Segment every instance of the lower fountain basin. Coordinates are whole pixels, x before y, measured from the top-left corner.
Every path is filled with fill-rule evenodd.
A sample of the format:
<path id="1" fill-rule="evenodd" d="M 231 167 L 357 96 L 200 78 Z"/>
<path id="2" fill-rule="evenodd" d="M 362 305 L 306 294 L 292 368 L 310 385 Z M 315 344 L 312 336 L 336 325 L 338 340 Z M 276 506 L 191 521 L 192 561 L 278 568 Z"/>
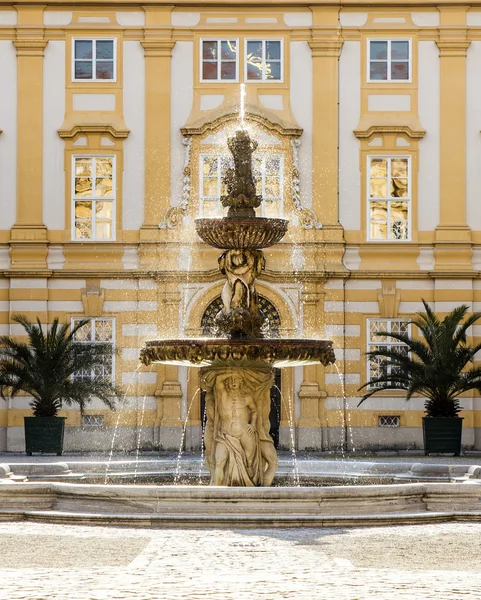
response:
<path id="1" fill-rule="evenodd" d="M 180 366 L 203 367 L 274 367 L 278 368 L 302 366 L 320 363 L 325 366 L 335 363 L 335 358 L 332 341 L 309 339 L 270 339 L 256 338 L 234 339 L 206 338 L 202 339 L 156 340 L 147 342 L 140 355 L 141 362 L 147 366 L 153 363 L 160 363 Z"/>
<path id="2" fill-rule="evenodd" d="M 247 250 L 267 248 L 280 242 L 288 230 L 288 221 L 283 219 L 258 217 L 241 217 L 227 218 L 196 219 L 195 223 L 197 232 L 203 241 L 212 246 L 221 249 L 242 249 Z"/>

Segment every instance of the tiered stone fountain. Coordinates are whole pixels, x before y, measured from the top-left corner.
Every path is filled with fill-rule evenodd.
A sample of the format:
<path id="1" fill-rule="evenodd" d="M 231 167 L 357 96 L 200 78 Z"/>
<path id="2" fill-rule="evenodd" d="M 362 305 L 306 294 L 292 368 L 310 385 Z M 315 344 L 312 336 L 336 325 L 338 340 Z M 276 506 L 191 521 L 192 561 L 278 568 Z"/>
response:
<path id="1" fill-rule="evenodd" d="M 265 267 L 265 258 L 262 250 L 280 242 L 287 231 L 288 221 L 283 219 L 257 217 L 255 211 L 261 204 L 263 198 L 257 195 L 252 169 L 252 156 L 258 144 L 251 139 L 246 129 L 240 128 L 227 141 L 234 160 L 234 169 L 228 170 L 224 182 L 227 188 L 227 195 L 221 198 L 223 206 L 229 208 L 226 218 L 196 219 L 197 232 L 203 241 L 224 251 L 219 258 L 219 270 L 227 278 L 222 293 L 223 309 L 216 315 L 216 338 L 149 341 L 141 352 L 141 361 L 146 365 L 157 363 L 201 367 L 201 382 L 206 394 L 207 421 L 205 434 L 206 462 L 211 472 L 211 485 L 242 486 L 271 486 L 278 464 L 277 455 L 269 432 L 270 390 L 273 384 L 273 368 L 321 363 L 325 366 L 336 361 L 331 341 L 300 339 L 271 339 L 266 330 L 266 320 L 259 307 L 255 281 Z"/>

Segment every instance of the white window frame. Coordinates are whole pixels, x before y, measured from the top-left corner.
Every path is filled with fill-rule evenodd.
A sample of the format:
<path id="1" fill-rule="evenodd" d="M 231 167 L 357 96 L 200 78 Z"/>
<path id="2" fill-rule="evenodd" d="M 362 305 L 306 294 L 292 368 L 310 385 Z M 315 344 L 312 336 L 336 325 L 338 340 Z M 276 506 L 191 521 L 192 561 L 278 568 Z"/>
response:
<path id="1" fill-rule="evenodd" d="M 412 204 L 413 200 L 412 179 L 412 165 L 411 156 L 403 154 L 371 154 L 367 156 L 367 175 L 366 196 L 367 220 L 366 235 L 367 241 L 374 243 L 397 243 L 395 244 L 410 242 L 412 239 Z M 370 198 L 371 167 L 371 159 L 382 159 L 388 161 L 388 174 L 387 179 L 389 192 L 389 187 L 391 168 L 391 159 L 407 159 L 408 163 L 408 187 L 409 195 L 405 198 Z M 406 239 L 396 239 L 392 238 L 378 239 L 371 237 L 371 204 L 377 202 L 383 202 L 387 202 L 388 208 L 388 234 L 390 231 L 390 202 L 402 201 L 407 202 L 408 210 L 408 217 L 407 221 L 408 231 L 408 235 Z"/>
<path id="2" fill-rule="evenodd" d="M 229 38 L 225 37 L 221 38 L 214 38 L 209 37 L 200 39 L 199 54 L 199 82 L 209 84 L 211 83 L 216 84 L 239 83 L 239 61 L 240 49 L 239 38 Z M 236 53 L 235 70 L 236 74 L 235 79 L 221 79 L 221 66 L 222 60 L 219 58 L 217 62 L 217 79 L 203 79 L 203 42 L 217 42 L 218 46 L 218 50 L 221 42 L 236 42 Z M 220 57 L 220 51 L 218 56 Z"/>
<path id="3" fill-rule="evenodd" d="M 117 79 L 117 37 L 74 37 L 72 40 L 71 62 L 72 76 L 72 82 L 81 83 L 89 83 L 93 82 L 100 83 L 116 83 Z M 113 41 L 113 79 L 96 79 L 96 52 L 93 51 L 92 64 L 92 79 L 78 78 L 80 79 L 75 78 L 75 41 L 92 41 L 93 43 L 99 41 Z M 94 44 L 96 48 L 96 44 Z"/>
<path id="4" fill-rule="evenodd" d="M 76 325 L 76 322 L 83 320 L 87 320 L 94 324 L 97 321 L 110 321 L 112 324 L 112 338 L 111 342 L 95 342 L 95 340 L 83 341 L 79 341 L 75 340 L 74 343 L 79 345 L 84 344 L 107 343 L 111 343 L 112 347 L 112 384 L 115 385 L 116 361 L 115 350 L 116 326 L 116 319 L 113 317 L 79 317 L 71 317 L 71 329 Z M 91 327 L 91 332 L 94 332 L 94 327 Z"/>
<path id="5" fill-rule="evenodd" d="M 100 414 L 82 414 L 82 421 L 81 425 L 83 429 L 101 429 L 105 427 L 104 415 Z M 94 422 L 88 422 L 89 420 Z M 101 422 L 95 422 L 96 420 Z"/>
<path id="6" fill-rule="evenodd" d="M 379 327 L 378 330 L 384 330 L 388 332 L 392 331 L 390 323 L 396 323 L 403 322 L 408 324 L 407 332 L 410 337 L 411 335 L 411 321 L 407 318 L 393 318 L 373 317 L 367 319 L 367 333 L 366 337 L 367 353 L 375 346 L 382 346 L 391 347 L 406 346 L 400 342 L 389 337 L 388 336 L 384 342 L 371 341 L 371 322 L 376 321 L 383 321 L 387 326 Z M 366 372 L 367 382 L 371 381 L 370 362 L 369 357 L 366 363 Z M 368 389 L 372 389 L 377 386 L 368 385 Z"/>
<path id="7" fill-rule="evenodd" d="M 204 157 L 211 157 L 223 158 L 231 157 L 226 153 L 220 153 L 204 152 L 199 155 L 199 209 L 198 213 L 200 218 L 204 218 L 204 205 L 203 182 L 204 182 L 203 167 Z M 272 157 L 279 158 L 280 162 L 279 172 L 280 174 L 280 189 L 279 214 L 276 218 L 283 218 L 284 212 L 284 155 L 280 153 L 264 153 L 260 152 L 257 156 L 258 158 L 262 157 L 263 162 Z M 222 207 L 220 200 L 222 183 L 220 177 L 218 177 L 217 187 L 218 191 L 218 201 L 219 217 L 228 210 Z M 262 179 L 262 196 L 265 198 L 265 174 Z M 260 216 L 265 216 L 265 199 L 260 207 L 261 211 Z"/>
<path id="8" fill-rule="evenodd" d="M 116 214 L 117 210 L 116 175 L 116 156 L 111 154 L 72 154 L 71 179 L 71 237 L 73 242 L 80 243 L 89 243 L 93 242 L 100 243 L 109 243 L 116 240 Z M 92 195 L 92 198 L 82 197 L 75 198 L 75 183 L 76 175 L 75 160 L 78 158 L 87 158 L 95 160 L 97 158 L 112 158 L 112 237 L 108 239 L 103 238 L 97 239 L 96 234 L 96 219 L 94 219 L 94 212 L 92 204 L 92 238 L 77 239 L 75 234 L 75 202 L 84 200 L 93 202 L 102 201 L 102 198 L 97 198 Z M 95 191 L 94 182 L 95 178 L 93 178 L 92 186 Z"/>
<path id="9" fill-rule="evenodd" d="M 245 38 L 244 43 L 244 82 L 254 84 L 267 84 L 284 83 L 284 65 L 285 61 L 284 48 L 284 38 L 273 38 L 253 37 L 251 38 Z M 247 75 L 248 75 L 247 48 L 250 41 L 262 42 L 263 63 L 262 74 L 262 79 L 248 79 Z M 280 42 L 280 72 L 281 76 L 280 79 L 265 79 L 265 66 L 266 42 Z"/>
<path id="10" fill-rule="evenodd" d="M 366 75 L 368 83 L 385 84 L 405 84 L 412 83 L 412 38 L 386 38 L 367 38 L 367 71 Z M 408 66 L 408 79 L 391 79 L 391 42 L 408 42 L 409 53 Z M 388 42 L 387 65 L 387 79 L 370 79 L 370 65 L 371 61 L 370 52 L 370 42 Z M 375 61 L 376 62 L 384 62 L 386 61 Z"/>

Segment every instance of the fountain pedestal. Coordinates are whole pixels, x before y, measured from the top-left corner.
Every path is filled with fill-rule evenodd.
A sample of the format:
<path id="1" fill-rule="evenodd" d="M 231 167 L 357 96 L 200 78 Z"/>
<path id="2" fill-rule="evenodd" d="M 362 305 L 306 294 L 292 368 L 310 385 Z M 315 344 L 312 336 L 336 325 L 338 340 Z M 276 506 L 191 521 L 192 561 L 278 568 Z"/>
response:
<path id="1" fill-rule="evenodd" d="M 272 367 L 228 368 L 205 368 L 201 370 L 201 386 L 206 392 L 206 406 L 207 420 L 205 434 L 206 460 L 211 476 L 211 485 L 242 486 L 246 487 L 271 485 L 279 462 L 270 433 L 270 391 L 274 380 Z"/>

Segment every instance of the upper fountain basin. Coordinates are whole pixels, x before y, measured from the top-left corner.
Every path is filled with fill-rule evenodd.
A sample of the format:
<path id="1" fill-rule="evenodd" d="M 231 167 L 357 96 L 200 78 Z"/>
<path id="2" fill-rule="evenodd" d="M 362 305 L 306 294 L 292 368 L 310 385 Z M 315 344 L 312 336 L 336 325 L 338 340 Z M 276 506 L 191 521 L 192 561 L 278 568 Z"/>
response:
<path id="1" fill-rule="evenodd" d="M 253 338 L 237 339 L 206 338 L 202 339 L 155 340 L 147 342 L 140 355 L 141 362 L 145 365 L 156 363 L 196 367 L 289 367 L 302 366 L 321 363 L 325 366 L 335 363 L 335 358 L 332 341 L 324 340 L 283 338 L 285 339 Z"/>
<path id="2" fill-rule="evenodd" d="M 260 249 L 270 247 L 281 241 L 287 231 L 288 221 L 284 219 L 259 217 L 227 217 L 223 218 L 202 218 L 195 221 L 197 233 L 202 240 L 211 246 L 221 249 Z"/>

